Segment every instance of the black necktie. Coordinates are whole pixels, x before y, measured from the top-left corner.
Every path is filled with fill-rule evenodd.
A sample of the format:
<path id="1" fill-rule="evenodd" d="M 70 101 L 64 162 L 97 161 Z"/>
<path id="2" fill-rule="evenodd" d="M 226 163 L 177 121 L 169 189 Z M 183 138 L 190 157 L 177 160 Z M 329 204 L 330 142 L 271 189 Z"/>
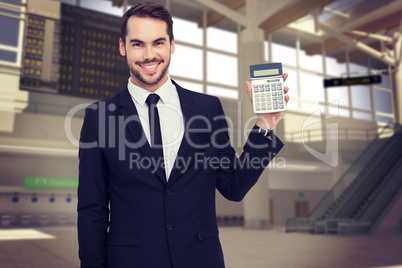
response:
<path id="1" fill-rule="evenodd" d="M 156 105 L 159 100 L 160 97 L 156 94 L 150 94 L 147 99 L 149 118 L 150 132 L 151 146 L 154 151 L 155 155 L 161 159 L 163 158 L 163 154 L 162 139 L 161 135 L 160 122 L 158 110 Z"/>

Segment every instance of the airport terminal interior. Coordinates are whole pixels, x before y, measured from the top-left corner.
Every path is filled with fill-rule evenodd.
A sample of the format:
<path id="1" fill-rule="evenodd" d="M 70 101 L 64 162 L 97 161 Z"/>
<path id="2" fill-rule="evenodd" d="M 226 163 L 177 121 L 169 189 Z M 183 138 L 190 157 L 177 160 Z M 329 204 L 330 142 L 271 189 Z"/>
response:
<path id="1" fill-rule="evenodd" d="M 256 118 L 245 86 L 252 76 L 287 73 L 289 78 L 283 84 L 289 88 L 289 99 L 283 119 L 273 131 L 286 145 L 270 163 L 257 183 L 241 202 L 230 202 L 216 192 L 216 214 L 227 268 L 251 267 L 256 268 L 373 267 L 402 267 L 402 82 L 402 0 L 153 0 L 170 10 L 174 23 L 175 50 L 168 71 L 171 78 L 186 89 L 219 97 L 225 112 L 232 144 L 239 155 Z M 125 58 L 119 54 L 120 19 L 126 10 L 141 1 L 133 0 L 0 0 L 0 268 L 48 267 L 71 268 L 79 266 L 76 224 L 77 218 L 78 146 L 85 107 L 96 101 L 110 97 L 125 88 L 129 74 Z M 249 65 L 280 63 L 282 68 L 252 72 Z"/>

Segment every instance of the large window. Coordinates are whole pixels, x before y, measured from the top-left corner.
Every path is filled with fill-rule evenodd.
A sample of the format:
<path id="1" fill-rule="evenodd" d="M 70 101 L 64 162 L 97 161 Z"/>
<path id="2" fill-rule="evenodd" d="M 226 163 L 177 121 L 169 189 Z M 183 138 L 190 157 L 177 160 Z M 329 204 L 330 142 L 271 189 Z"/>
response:
<path id="1" fill-rule="evenodd" d="M 300 50 L 299 56 L 300 68 L 311 71 L 313 72 L 322 74 L 323 72 L 323 59 L 322 55 L 307 55 L 305 51 L 306 50 Z"/>
<path id="2" fill-rule="evenodd" d="M 181 85 L 191 90 L 230 99 L 238 99 L 238 61 L 237 34 L 235 33 L 211 27 L 204 29 L 199 27 L 197 23 L 173 17 L 176 48 L 172 58 L 169 70 L 169 74 Z"/>
<path id="3" fill-rule="evenodd" d="M 203 78 L 203 54 L 201 49 L 187 46 L 179 44 L 175 44 L 175 53 L 171 57 L 172 59 L 170 65 L 169 72 L 172 76 L 181 77 L 194 80 L 199 80 L 197 81 L 202 82 Z"/>
<path id="4" fill-rule="evenodd" d="M 343 117 L 350 117 L 363 120 L 373 120 L 388 123 L 393 121 L 393 117 L 392 92 L 390 88 L 389 77 L 380 70 L 369 70 L 370 62 L 368 61 L 366 66 L 353 63 L 339 63 L 333 55 L 326 56 L 324 61 L 322 54 L 312 55 L 307 55 L 305 50 L 297 50 L 299 40 L 297 36 L 293 47 L 289 46 L 289 39 L 286 45 L 279 44 L 276 42 L 271 43 L 265 42 L 265 58 L 268 62 L 268 55 L 271 54 L 273 62 L 282 62 L 284 71 L 289 74 L 289 79 L 285 84 L 291 89 L 290 94 L 291 100 L 287 108 L 293 111 L 310 113 L 315 111 L 321 107 L 331 104 L 331 114 L 335 114 Z M 369 73 L 380 74 L 383 81 L 379 84 L 364 86 L 359 85 L 324 88 L 323 81 L 326 78 L 332 78 L 362 76 L 368 75 Z"/>
<path id="5" fill-rule="evenodd" d="M 210 48 L 219 50 L 232 53 L 237 53 L 238 50 L 237 45 L 237 34 L 228 31 L 222 30 L 214 27 L 210 27 L 208 28 L 207 29 L 207 47 Z"/>
<path id="6" fill-rule="evenodd" d="M 21 55 L 23 39 L 22 37 L 24 29 L 24 23 L 25 15 L 23 12 L 25 0 L 10 0 L 6 1 L 1 1 L 5 3 L 0 7 L 0 64 L 10 66 L 21 67 Z"/>
<path id="7" fill-rule="evenodd" d="M 276 43 L 272 43 L 272 54 L 273 62 L 280 62 L 285 65 L 292 66 L 296 67 L 296 62 L 297 64 L 296 57 L 296 49 L 293 48 L 288 46 L 282 45 Z"/>

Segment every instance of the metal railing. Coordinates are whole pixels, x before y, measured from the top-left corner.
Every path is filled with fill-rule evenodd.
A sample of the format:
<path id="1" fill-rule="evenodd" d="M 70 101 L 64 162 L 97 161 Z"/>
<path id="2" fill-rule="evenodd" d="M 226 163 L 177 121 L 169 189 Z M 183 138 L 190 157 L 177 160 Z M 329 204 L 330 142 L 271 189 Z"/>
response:
<path id="1" fill-rule="evenodd" d="M 375 138 L 387 128 L 387 126 L 384 128 L 380 127 L 376 128 L 363 129 L 355 128 L 338 128 L 337 136 L 331 133 L 330 134 L 329 138 L 333 139 L 344 140 L 362 140 L 369 141 Z M 301 131 L 289 133 L 284 134 L 285 141 L 290 142 L 298 142 L 302 143 L 306 142 L 323 141 L 327 139 L 327 132 L 322 129 L 310 129 L 303 132 Z M 394 132 L 387 133 L 391 135 Z"/>

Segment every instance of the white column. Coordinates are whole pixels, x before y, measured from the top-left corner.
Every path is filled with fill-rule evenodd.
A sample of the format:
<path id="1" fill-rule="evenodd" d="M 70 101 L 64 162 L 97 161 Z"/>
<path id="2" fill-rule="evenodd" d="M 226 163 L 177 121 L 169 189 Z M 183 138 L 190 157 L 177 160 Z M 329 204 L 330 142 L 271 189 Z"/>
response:
<path id="1" fill-rule="evenodd" d="M 402 50 L 401 52 L 402 44 L 402 34 L 401 32 L 397 32 L 393 35 L 395 40 L 394 47 L 395 59 L 397 66 L 395 66 L 395 70 L 393 78 L 394 83 L 393 87 L 393 91 L 395 112 L 395 123 L 397 123 L 402 124 Z"/>
<path id="2" fill-rule="evenodd" d="M 240 35 L 240 46 L 239 50 L 240 56 L 240 91 L 239 95 L 242 109 L 241 114 L 242 128 L 248 127 L 252 127 L 252 125 L 247 126 L 245 125 L 251 118 L 255 116 L 252 109 L 252 105 L 246 91 L 246 86 L 245 82 L 250 80 L 249 66 L 251 65 L 264 63 L 264 31 L 256 27 L 250 27 L 243 30 Z M 254 186 L 246 196 L 244 200 L 244 215 L 245 223 L 244 227 L 247 229 L 263 229 L 269 227 L 269 204 L 268 181 L 268 172 L 264 171 L 256 185 Z"/>

